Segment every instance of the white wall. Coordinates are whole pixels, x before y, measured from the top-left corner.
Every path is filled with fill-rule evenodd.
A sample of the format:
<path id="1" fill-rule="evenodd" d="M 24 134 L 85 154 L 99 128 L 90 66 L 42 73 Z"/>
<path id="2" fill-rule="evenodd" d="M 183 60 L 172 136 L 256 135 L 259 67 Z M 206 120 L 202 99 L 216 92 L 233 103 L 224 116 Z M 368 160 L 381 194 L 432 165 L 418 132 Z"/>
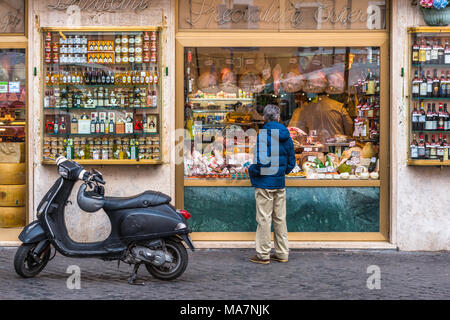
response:
<path id="1" fill-rule="evenodd" d="M 138 15 L 132 11 L 113 13 L 100 13 L 90 12 L 79 15 L 72 13 L 77 11 L 57 11 L 48 9 L 48 4 L 58 2 L 53 0 L 34 0 L 29 2 L 29 74 L 34 75 L 34 68 L 38 69 L 38 77 L 31 76 L 29 82 L 30 129 L 31 134 L 30 145 L 30 170 L 33 174 L 30 181 L 30 204 L 32 204 L 30 220 L 34 219 L 37 206 L 40 200 L 57 178 L 56 168 L 52 166 L 44 166 L 40 164 L 41 158 L 41 138 L 43 130 L 41 120 L 41 99 L 39 70 L 41 61 L 40 48 L 40 35 L 37 27 L 65 27 L 88 26 L 161 26 L 163 12 L 166 17 L 167 27 L 163 32 L 163 42 L 162 64 L 169 67 L 169 77 L 161 75 L 164 102 L 162 110 L 163 118 L 162 126 L 163 136 L 163 158 L 166 163 L 162 165 L 120 166 L 111 166 L 97 167 L 103 174 L 107 182 L 106 193 L 111 196 L 122 196 L 133 195 L 149 189 L 159 190 L 170 195 L 174 198 L 174 161 L 170 161 L 174 149 L 169 134 L 175 130 L 174 115 L 174 61 L 175 57 L 174 36 L 174 0 L 150 0 L 151 7 Z M 77 189 L 77 184 L 72 200 L 74 205 L 67 208 L 66 220 L 70 235 L 75 241 L 98 241 L 108 236 L 110 228 L 108 219 L 104 213 L 96 213 L 92 214 L 80 213 L 74 200 Z"/>
<path id="2" fill-rule="evenodd" d="M 409 0 L 392 0 L 391 58 L 391 149 L 392 185 L 391 213 L 393 220 L 393 240 L 401 250 L 450 250 L 450 167 L 441 168 L 435 167 L 417 167 L 407 166 L 408 138 L 408 103 L 407 96 L 410 82 L 406 75 L 409 53 L 407 28 L 411 26 L 425 26 L 420 8 L 412 7 Z M 401 67 L 405 68 L 405 78 L 401 77 Z"/>

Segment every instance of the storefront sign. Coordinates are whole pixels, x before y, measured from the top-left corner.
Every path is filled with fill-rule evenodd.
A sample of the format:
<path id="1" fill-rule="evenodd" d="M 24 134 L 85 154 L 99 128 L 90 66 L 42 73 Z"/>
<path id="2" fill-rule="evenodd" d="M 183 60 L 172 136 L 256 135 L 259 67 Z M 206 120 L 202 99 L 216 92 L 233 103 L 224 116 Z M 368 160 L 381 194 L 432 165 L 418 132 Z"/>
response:
<path id="1" fill-rule="evenodd" d="M 276 29 L 280 28 L 293 29 L 380 29 L 384 28 L 385 1 L 346 1 L 339 5 L 334 1 L 318 1 L 314 2 L 301 0 L 292 0 L 284 1 L 284 6 L 279 5 L 281 1 L 268 0 L 264 1 L 231 1 L 231 5 L 226 5 L 216 0 L 196 0 L 192 1 L 179 1 L 180 29 Z"/>
<path id="2" fill-rule="evenodd" d="M 115 12 L 129 10 L 140 11 L 144 11 L 150 7 L 151 0 L 54 0 L 53 3 L 48 4 L 48 8 L 54 10 L 66 10 L 72 6 L 78 6 L 81 12 L 85 11 L 106 12 Z"/>
<path id="3" fill-rule="evenodd" d="M 25 25 L 24 23 L 25 19 L 25 1 L 11 0 L 0 0 L 0 34 L 23 34 L 25 31 Z"/>

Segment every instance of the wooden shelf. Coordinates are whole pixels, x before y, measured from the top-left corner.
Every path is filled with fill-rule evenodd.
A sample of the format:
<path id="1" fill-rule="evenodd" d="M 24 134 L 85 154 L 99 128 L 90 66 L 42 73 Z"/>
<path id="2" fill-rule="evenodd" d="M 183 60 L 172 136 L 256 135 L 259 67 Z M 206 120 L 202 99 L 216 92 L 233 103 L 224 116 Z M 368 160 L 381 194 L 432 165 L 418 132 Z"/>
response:
<path id="1" fill-rule="evenodd" d="M 445 161 L 435 160 L 420 159 L 418 160 L 408 160 L 408 165 L 413 166 L 450 166 L 450 160 Z"/>
<path id="2" fill-rule="evenodd" d="M 127 159 L 121 160 L 112 159 L 104 160 L 94 160 L 90 159 L 86 160 L 77 160 L 75 159 L 74 161 L 81 165 L 158 165 L 163 164 L 163 161 L 159 160 L 138 160 L 140 161 Z M 47 165 L 56 165 L 55 161 L 48 160 L 44 160 L 43 159 L 42 164 Z"/>
<path id="3" fill-rule="evenodd" d="M 238 101 L 251 102 L 255 100 L 252 98 L 189 98 L 189 101 L 192 102 L 197 102 L 222 101 Z"/>

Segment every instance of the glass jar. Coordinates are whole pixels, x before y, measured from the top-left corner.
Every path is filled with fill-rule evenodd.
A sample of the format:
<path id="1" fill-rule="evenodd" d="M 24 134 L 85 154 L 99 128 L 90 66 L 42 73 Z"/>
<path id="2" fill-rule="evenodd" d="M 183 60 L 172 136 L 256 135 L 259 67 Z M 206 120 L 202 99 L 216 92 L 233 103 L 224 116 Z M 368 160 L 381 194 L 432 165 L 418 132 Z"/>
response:
<path id="1" fill-rule="evenodd" d="M 135 36 L 135 44 L 137 45 L 141 45 L 142 43 L 142 34 L 139 34 Z"/>

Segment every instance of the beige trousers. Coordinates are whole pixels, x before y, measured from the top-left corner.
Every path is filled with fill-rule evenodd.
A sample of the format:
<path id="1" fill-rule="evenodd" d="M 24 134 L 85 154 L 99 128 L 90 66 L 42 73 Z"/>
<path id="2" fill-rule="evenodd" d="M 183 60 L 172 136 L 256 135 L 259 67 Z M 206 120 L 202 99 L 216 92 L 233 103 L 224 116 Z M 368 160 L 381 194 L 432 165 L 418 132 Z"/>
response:
<path id="1" fill-rule="evenodd" d="M 288 247 L 288 236 L 286 220 L 286 193 L 285 189 L 267 189 L 255 188 L 256 210 L 257 211 L 256 218 L 258 225 L 256 233 L 256 248 L 257 254 L 260 259 L 270 259 L 271 243 L 271 224 L 273 220 L 274 234 L 274 246 L 276 256 L 281 259 L 288 259 L 289 250 Z"/>

